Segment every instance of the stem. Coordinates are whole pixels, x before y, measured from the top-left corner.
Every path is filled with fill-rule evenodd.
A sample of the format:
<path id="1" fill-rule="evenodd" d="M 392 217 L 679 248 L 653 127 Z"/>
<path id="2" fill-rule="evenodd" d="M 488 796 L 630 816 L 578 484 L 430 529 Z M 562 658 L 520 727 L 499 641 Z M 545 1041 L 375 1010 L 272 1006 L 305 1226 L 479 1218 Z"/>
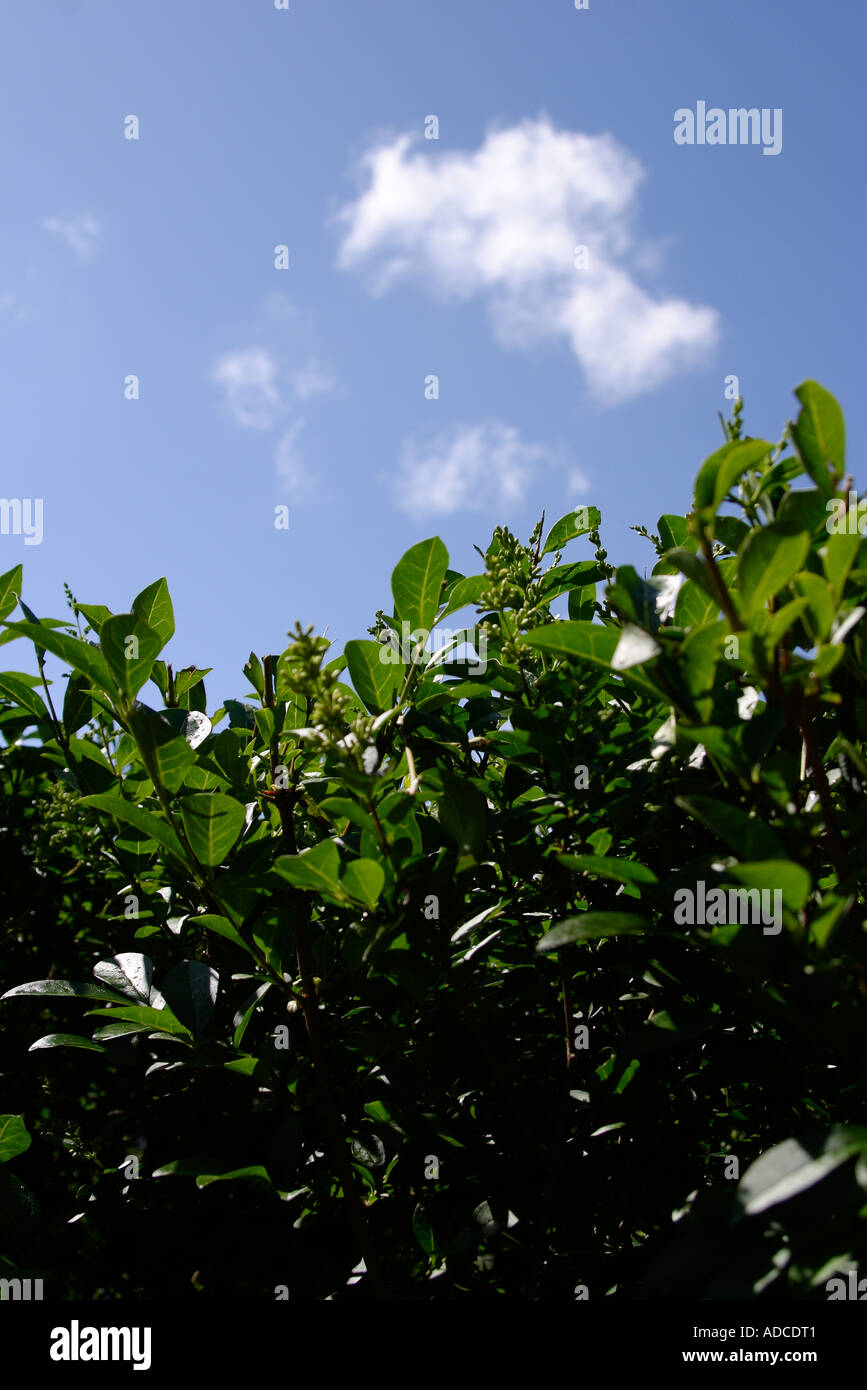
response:
<path id="1" fill-rule="evenodd" d="M 317 995 L 309 933 L 310 899 L 304 891 L 290 888 L 285 896 L 292 907 L 298 973 L 302 983 L 300 1001 L 309 1041 L 314 1071 L 320 1084 L 322 1106 L 333 1166 L 342 1190 L 346 1211 L 377 1298 L 388 1298 L 388 1292 L 363 1202 L 359 1196 L 347 1150 L 346 1139 L 323 1034 Z M 292 815 L 295 802 L 295 791 L 287 788 L 275 791 L 274 801 L 280 816 L 282 838 L 287 854 L 297 854 L 297 845 Z M 274 709 L 273 656 L 265 656 L 263 664 L 265 683 L 264 704 L 269 708 Z M 271 745 L 272 777 L 276 768 L 277 739 Z"/>
<path id="2" fill-rule="evenodd" d="M 734 607 L 730 595 L 722 578 L 713 553 L 712 545 L 703 527 L 699 526 L 699 532 L 700 544 L 707 566 L 710 579 L 721 610 L 725 615 L 733 632 L 744 631 L 744 625 Z"/>

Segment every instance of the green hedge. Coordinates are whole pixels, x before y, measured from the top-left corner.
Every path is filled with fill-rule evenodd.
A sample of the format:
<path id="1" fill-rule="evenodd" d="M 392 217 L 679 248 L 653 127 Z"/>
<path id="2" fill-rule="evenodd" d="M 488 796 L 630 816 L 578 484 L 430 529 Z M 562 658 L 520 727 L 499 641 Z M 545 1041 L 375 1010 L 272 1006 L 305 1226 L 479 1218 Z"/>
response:
<path id="1" fill-rule="evenodd" d="M 658 518 L 650 576 L 609 564 L 595 507 L 577 509 L 523 543 L 498 527 L 475 576 L 454 572 L 441 539 L 414 544 L 394 569 L 391 604 L 341 655 L 300 627 L 281 656 L 249 657 L 247 695 L 207 715 L 205 672 L 160 658 L 175 628 L 167 582 L 158 579 L 121 616 L 68 597 L 71 619 L 38 619 L 21 599 L 21 566 L 0 577 L 1 642 L 32 641 L 43 679 L 13 670 L 0 676 L 0 782 L 8 867 L 3 879 L 6 1056 L 0 1124 L 0 1255 L 6 1275 L 42 1277 L 55 1298 L 444 1299 L 828 1298 L 864 1256 L 867 1172 L 864 906 L 867 518 L 845 474 L 843 414 L 822 386 L 803 383 L 798 417 L 778 444 L 742 436 L 739 401 L 721 447 L 700 467 L 691 511 Z M 55 658 L 68 670 L 61 681 L 44 675 Z"/>

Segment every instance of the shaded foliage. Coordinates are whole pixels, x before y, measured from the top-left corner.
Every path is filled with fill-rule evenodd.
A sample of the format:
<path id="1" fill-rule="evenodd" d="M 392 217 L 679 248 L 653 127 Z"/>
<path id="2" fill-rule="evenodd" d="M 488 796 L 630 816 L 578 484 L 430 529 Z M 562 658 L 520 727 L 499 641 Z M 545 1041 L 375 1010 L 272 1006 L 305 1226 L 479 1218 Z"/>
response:
<path id="1" fill-rule="evenodd" d="M 833 397 L 811 381 L 799 388 L 800 415 L 779 444 L 741 437 L 740 408 L 698 475 L 691 512 L 658 518 L 651 574 L 609 564 L 596 508 L 580 508 L 525 543 L 498 527 L 475 576 L 456 573 L 439 538 L 413 545 L 393 572 L 393 607 L 335 657 L 325 639 L 297 628 L 285 652 L 247 662 L 248 694 L 208 715 L 203 671 L 161 659 L 175 628 L 167 583 L 158 579 L 121 616 L 68 597 L 73 620 L 39 620 L 21 600 L 21 566 L 0 577 L 1 642 L 32 641 L 43 679 L 12 670 L 0 676 L 0 810 L 12 871 L 1 880 L 5 979 L 0 1251 L 5 1273 L 44 1277 L 51 1296 L 97 1298 L 477 1299 L 482 1298 L 825 1298 L 828 1278 L 864 1260 L 867 1160 L 864 1066 L 867 989 L 861 848 L 865 829 L 865 519 L 845 475 L 843 418 Z M 748 920 L 734 889 L 765 890 L 775 914 Z"/>

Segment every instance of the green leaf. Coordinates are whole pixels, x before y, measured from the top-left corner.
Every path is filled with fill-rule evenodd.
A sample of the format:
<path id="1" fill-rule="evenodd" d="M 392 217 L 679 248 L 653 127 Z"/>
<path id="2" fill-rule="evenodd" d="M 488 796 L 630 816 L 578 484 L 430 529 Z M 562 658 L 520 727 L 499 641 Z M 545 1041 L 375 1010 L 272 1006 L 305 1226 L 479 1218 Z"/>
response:
<path id="1" fill-rule="evenodd" d="M 828 506 L 822 493 L 816 489 L 799 489 L 795 491 L 787 491 L 780 502 L 775 519 L 782 524 L 791 525 L 793 529 L 809 531 L 813 535 L 819 535 L 826 530 L 826 523 L 828 516 Z"/>
<path id="2" fill-rule="evenodd" d="M 745 472 L 758 466 L 775 447 L 767 441 L 754 439 L 746 441 L 729 442 L 703 462 L 695 483 L 695 510 L 707 517 L 715 513 L 734 483 Z"/>
<path id="3" fill-rule="evenodd" d="M 581 561 L 552 567 L 542 577 L 542 598 L 545 603 L 549 603 L 555 598 L 564 592 L 592 587 L 606 579 L 606 572 L 597 561 Z"/>
<path id="4" fill-rule="evenodd" d="M 347 797 L 335 797 L 325 798 L 319 805 L 319 809 L 325 813 L 332 821 L 336 825 L 342 826 L 347 821 L 364 830 L 374 830 L 374 822 L 369 812 L 358 803 Z"/>
<path id="5" fill-rule="evenodd" d="M 152 988 L 153 964 L 149 957 L 137 952 L 125 952 L 116 955 L 110 959 L 98 962 L 93 968 L 95 978 L 130 999 L 147 1005 L 151 1002 Z"/>
<path id="6" fill-rule="evenodd" d="M 173 794 L 182 786 L 187 775 L 196 762 L 196 754 L 188 739 L 176 729 L 165 715 L 137 701 L 131 716 L 131 725 L 147 765 L 155 767 L 158 779 L 163 788 Z M 174 711 L 170 713 L 181 715 L 185 720 L 190 718 L 189 711 Z"/>
<path id="7" fill-rule="evenodd" d="M 164 820 L 127 800 L 117 793 L 106 793 L 80 798 L 79 805 L 91 807 L 139 829 L 169 852 L 185 869 L 189 870 L 186 856 L 180 841 Z"/>
<path id="8" fill-rule="evenodd" d="M 85 641 L 48 627 L 43 623 L 28 621 L 26 622 L 6 623 L 7 629 L 32 640 L 37 647 L 50 652 L 87 677 L 101 690 L 112 698 L 117 696 L 117 686 L 106 660 L 100 651 Z"/>
<path id="9" fill-rule="evenodd" d="M 239 1049 L 252 1017 L 260 1002 L 273 986 L 271 980 L 259 984 L 253 993 L 240 1007 L 233 1017 L 234 1031 L 232 1039 L 234 1048 Z"/>
<path id="10" fill-rule="evenodd" d="M 575 658 L 609 668 L 621 636 L 621 629 L 617 627 L 606 627 L 595 623 L 564 620 L 544 625 L 524 634 L 523 639 L 533 647 L 564 658 Z"/>
<path id="11" fill-rule="evenodd" d="M 2 673 L 0 677 L 0 697 L 5 697 L 12 701 L 22 709 L 33 715 L 38 721 L 51 725 L 51 720 L 48 710 L 38 693 L 11 673 Z"/>
<path id="12" fill-rule="evenodd" d="M 115 1002 L 123 1002 L 124 996 L 115 991 L 86 982 L 79 982 L 50 979 L 31 982 L 14 987 L 3 994 L 0 998 L 4 999 L 24 996 L 69 997 L 104 1000 Z"/>
<path id="13" fill-rule="evenodd" d="M 263 1184 L 273 1191 L 274 1187 L 266 1168 L 260 1165 L 252 1165 L 226 1172 L 216 1173 L 200 1173 L 196 1178 L 196 1187 L 201 1189 L 219 1182 L 242 1180 L 254 1181 L 259 1184 Z"/>
<path id="14" fill-rule="evenodd" d="M 101 1052 L 105 1052 L 105 1048 L 91 1039 L 82 1036 L 65 1033 L 50 1033 L 37 1040 L 28 1048 L 28 1052 L 44 1049 L 50 1049 L 58 1047 L 70 1047 Z"/>
<path id="15" fill-rule="evenodd" d="M 341 887 L 350 897 L 372 911 L 375 907 L 385 883 L 385 874 L 379 863 L 364 857 L 348 863 L 341 879 Z"/>
<path id="16" fill-rule="evenodd" d="M 538 942 L 535 949 L 538 954 L 546 954 L 574 942 L 623 935 L 639 935 L 647 933 L 651 928 L 647 920 L 637 915 L 628 913 L 588 911 L 567 919 L 550 929 Z"/>
<path id="17" fill-rule="evenodd" d="M 255 652 L 251 651 L 248 660 L 244 665 L 243 672 L 252 686 L 260 697 L 264 699 L 265 691 L 265 683 L 263 666 Z M 334 663 L 327 663 L 328 667 Z"/>
<path id="18" fill-rule="evenodd" d="M 803 867 L 784 859 L 770 859 L 759 862 L 738 863 L 725 871 L 746 887 L 780 891 L 783 905 L 794 913 L 800 912 L 806 902 L 811 886 L 810 874 Z"/>
<path id="19" fill-rule="evenodd" d="M 65 732 L 70 738 L 92 718 L 93 703 L 89 694 L 89 683 L 81 674 L 73 672 L 68 679 L 64 696 L 62 715 Z"/>
<path id="20" fill-rule="evenodd" d="M 439 606 L 442 587 L 448 566 L 449 557 L 445 545 L 437 536 L 420 542 L 405 553 L 394 570 L 391 583 L 395 604 L 395 615 L 399 622 L 408 622 L 410 632 L 422 629 L 426 634 L 433 627 Z"/>
<path id="21" fill-rule="evenodd" d="M 331 839 L 325 839 L 312 848 L 294 856 L 282 855 L 275 861 L 274 868 L 281 876 L 300 889 L 321 893 L 341 901 L 345 896 L 340 886 L 340 858 L 337 847 Z"/>
<path id="22" fill-rule="evenodd" d="M 803 620 L 815 645 L 828 640 L 834 616 L 834 596 L 829 583 L 820 576 L 809 571 L 803 571 L 794 577 L 791 587 L 794 593 L 805 600 L 806 612 Z"/>
<path id="23" fill-rule="evenodd" d="M 714 539 L 720 541 L 733 553 L 737 553 L 750 531 L 749 526 L 744 522 L 734 517 L 726 515 L 717 515 L 714 520 L 713 531 Z"/>
<path id="24" fill-rule="evenodd" d="M 21 1115 L 0 1115 L 0 1163 L 5 1163 L 28 1149 L 32 1141 Z"/>
<path id="25" fill-rule="evenodd" d="M 223 937 L 242 949 L 249 954 L 255 956 L 255 953 L 249 944 L 242 937 L 237 929 L 228 918 L 215 914 L 202 914 L 188 918 L 189 925 L 194 927 L 203 928 Z"/>
<path id="26" fill-rule="evenodd" d="M 109 1041 L 117 1038 L 135 1035 L 144 1032 L 151 1032 L 153 1024 L 122 1020 L 114 1023 L 110 1023 L 93 1031 L 93 1040 L 102 1042 Z"/>
<path id="27" fill-rule="evenodd" d="M 685 545 L 689 538 L 689 526 L 687 520 L 683 517 L 671 514 L 665 514 L 658 519 L 657 530 L 662 544 L 665 550 L 670 550 Z"/>
<path id="28" fill-rule="evenodd" d="M 854 1156 L 867 1150 L 867 1128 L 859 1127 L 835 1126 L 829 1129 L 787 1139 L 768 1150 L 752 1163 L 741 1178 L 735 1193 L 733 1222 L 764 1211 L 805 1191 Z"/>
<path id="29" fill-rule="evenodd" d="M 822 555 L 824 572 L 833 589 L 838 603 L 842 598 L 847 578 L 860 548 L 861 540 L 857 525 L 857 509 L 854 505 L 846 512 L 845 523 L 845 530 L 838 530 L 830 534 Z M 856 524 L 853 532 L 851 522 L 854 511 Z"/>
<path id="30" fill-rule="evenodd" d="M 219 986 L 219 976 L 215 969 L 198 960 L 187 960 L 174 967 L 160 983 L 161 992 L 173 1014 L 197 1038 L 203 1034 L 213 1014 Z"/>
<path id="31" fill-rule="evenodd" d="M 785 851 L 777 835 L 761 819 L 727 803 L 705 796 L 682 797 L 678 795 L 675 799 L 677 805 L 704 824 L 720 839 L 725 842 L 740 860 L 775 860 L 784 858 Z"/>
<path id="32" fill-rule="evenodd" d="M 19 600 L 22 588 L 23 576 L 22 564 L 18 564 L 0 576 L 0 619 L 6 618 L 9 613 L 13 611 Z"/>
<path id="33" fill-rule="evenodd" d="M 677 626 L 685 628 L 697 628 L 712 620 L 716 619 L 719 609 L 718 601 L 692 580 L 688 579 L 682 584 L 677 596 L 674 613 L 674 621 Z"/>
<path id="34" fill-rule="evenodd" d="M 570 620 L 585 622 L 590 622 L 595 612 L 596 598 L 596 585 L 591 585 L 582 588 L 571 590 L 568 596 L 568 615 Z"/>
<path id="35" fill-rule="evenodd" d="M 550 530 L 541 554 L 542 556 L 555 551 L 562 550 L 567 542 L 599 527 L 601 523 L 601 512 L 595 507 L 579 507 L 560 518 Z"/>
<path id="36" fill-rule="evenodd" d="M 810 923 L 810 936 L 823 951 L 833 936 L 835 929 L 841 920 L 851 909 L 855 901 L 853 896 L 845 897 L 830 892 L 823 897 L 820 911 Z"/>
<path id="37" fill-rule="evenodd" d="M 566 867 L 579 872 L 588 872 L 597 877 L 621 883 L 650 884 L 659 882 L 656 874 L 649 868 L 639 862 L 594 855 L 566 854 L 557 854 L 558 861 Z"/>
<path id="38" fill-rule="evenodd" d="M 175 626 L 172 604 L 166 579 L 160 578 L 147 587 L 133 600 L 132 609 L 133 614 L 158 634 L 161 650 L 174 634 Z"/>
<path id="39" fill-rule="evenodd" d="M 466 606 L 477 603 L 485 591 L 490 588 L 490 577 L 486 574 L 463 577 L 448 591 L 446 607 L 440 616 L 440 621 L 454 612 Z"/>
<path id="40" fill-rule="evenodd" d="M 778 645 L 789 630 L 808 608 L 808 600 L 802 596 L 792 600 L 772 615 L 761 611 L 753 618 L 753 624 L 761 634 L 769 651 Z M 800 588 L 800 582 L 806 572 L 802 572 L 793 582 L 793 588 Z"/>
<path id="41" fill-rule="evenodd" d="M 79 604 L 77 606 L 77 611 L 85 618 L 87 623 L 98 636 L 103 623 L 111 616 L 111 610 L 104 605 Z"/>
<path id="42" fill-rule="evenodd" d="M 741 606 L 745 616 L 749 617 L 785 587 L 802 566 L 810 547 L 810 534 L 803 531 L 792 531 L 779 524 L 772 524 L 753 532 L 745 543 L 740 555 L 738 568 Z"/>
<path id="43" fill-rule="evenodd" d="M 181 818 L 192 850 L 199 862 L 209 867 L 219 866 L 236 842 L 243 828 L 246 814 L 244 805 L 233 797 L 220 793 L 205 793 L 188 794 L 180 799 Z"/>
<path id="44" fill-rule="evenodd" d="M 412 1220 L 413 1233 L 417 1242 L 426 1255 L 432 1258 L 437 1254 L 437 1243 L 430 1220 L 421 1204 L 417 1204 L 413 1211 Z"/>
<path id="45" fill-rule="evenodd" d="M 116 1008 L 99 1008 L 87 1010 L 88 1016 L 106 1017 L 113 1022 L 126 1021 L 146 1025 L 148 1029 L 155 1030 L 184 1039 L 189 1039 L 189 1031 L 170 1008 L 128 1004 L 124 1004 Z"/>
<path id="46" fill-rule="evenodd" d="M 439 818 L 443 831 L 457 845 L 460 855 L 472 855 L 479 858 L 485 842 L 487 821 L 487 804 L 485 796 L 472 781 L 442 772 L 443 792 L 438 796 Z"/>
<path id="47" fill-rule="evenodd" d="M 345 653 L 350 674 L 356 692 L 370 712 L 377 713 L 384 712 L 392 707 L 404 684 L 407 669 L 402 661 L 390 658 L 399 655 L 383 643 L 363 640 L 352 640 L 346 644 Z"/>
<path id="48" fill-rule="evenodd" d="M 835 398 L 817 382 L 809 379 L 800 385 L 794 393 L 802 406 L 797 422 L 790 429 L 798 454 L 805 469 L 826 499 L 832 495 L 845 471 L 845 426 L 842 412 Z"/>
<path id="49" fill-rule="evenodd" d="M 107 663 L 120 689 L 128 699 L 132 699 L 149 678 L 154 663 L 162 646 L 161 639 L 155 630 L 133 614 L 122 614 L 107 618 L 100 630 L 100 644 Z"/>

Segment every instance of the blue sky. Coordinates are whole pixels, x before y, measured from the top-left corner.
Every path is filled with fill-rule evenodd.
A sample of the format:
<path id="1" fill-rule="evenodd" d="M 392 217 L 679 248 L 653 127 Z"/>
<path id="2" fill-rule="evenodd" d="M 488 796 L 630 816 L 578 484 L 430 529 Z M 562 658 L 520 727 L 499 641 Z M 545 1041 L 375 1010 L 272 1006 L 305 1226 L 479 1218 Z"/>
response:
<path id="1" fill-rule="evenodd" d="M 628 527 L 686 507 L 699 462 L 718 445 L 726 375 L 738 374 L 749 433 L 775 438 L 796 407 L 791 389 L 813 376 L 842 401 L 857 484 L 864 445 L 864 9 L 849 0 L 732 0 L 724 6 L 687 0 L 594 0 L 581 12 L 571 0 L 293 0 L 285 12 L 265 0 L 6 0 L 0 19 L 0 336 L 4 498 L 43 498 L 43 542 L 0 534 L 0 571 L 24 561 L 24 598 L 40 616 L 64 617 L 63 580 L 80 599 L 123 612 L 146 583 L 167 576 L 178 623 L 168 659 L 215 668 L 207 683 L 209 710 L 247 688 L 240 670 L 250 650 L 280 653 L 296 617 L 342 643 L 365 633 L 377 607 L 388 608 L 393 564 L 418 539 L 441 534 L 455 568 L 470 574 L 497 523 L 527 535 L 544 505 L 550 523 L 575 505 L 598 505 L 610 559 L 651 567 L 652 551 Z M 782 150 L 766 156 L 760 144 L 676 145 L 674 112 L 697 105 L 781 110 Z M 33 670 L 30 648 L 8 645 L 5 666 Z M 425 378 L 439 377 L 439 399 L 425 399 Z M 289 530 L 273 525 L 279 505 L 289 506 Z M 139 399 L 124 396 L 128 375 L 139 377 Z M 139 118 L 138 140 L 123 135 L 129 115 Z M 289 247 L 289 269 L 274 266 L 279 245 Z M 427 117 L 438 119 L 439 139 L 425 139 Z M 587 245 L 587 265 L 575 266 L 574 246 Z"/>

